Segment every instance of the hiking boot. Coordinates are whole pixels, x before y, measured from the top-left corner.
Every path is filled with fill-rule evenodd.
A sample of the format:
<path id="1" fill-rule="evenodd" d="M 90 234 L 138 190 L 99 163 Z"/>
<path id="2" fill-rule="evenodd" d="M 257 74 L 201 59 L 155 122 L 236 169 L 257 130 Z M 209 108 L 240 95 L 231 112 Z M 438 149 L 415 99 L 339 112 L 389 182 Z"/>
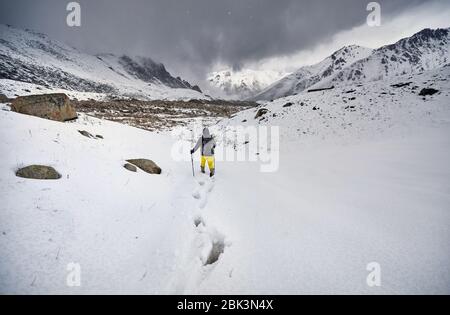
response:
<path id="1" fill-rule="evenodd" d="M 201 167 L 201 173 L 205 174 L 205 167 Z"/>
<path id="2" fill-rule="evenodd" d="M 211 169 L 210 172 L 210 177 L 213 177 L 215 174 L 215 169 Z"/>

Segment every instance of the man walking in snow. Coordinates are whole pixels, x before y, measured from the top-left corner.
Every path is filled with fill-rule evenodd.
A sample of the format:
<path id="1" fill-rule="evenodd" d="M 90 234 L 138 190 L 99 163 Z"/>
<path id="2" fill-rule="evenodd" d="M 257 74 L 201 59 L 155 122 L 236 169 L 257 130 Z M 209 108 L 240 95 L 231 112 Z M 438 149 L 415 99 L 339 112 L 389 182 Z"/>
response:
<path id="1" fill-rule="evenodd" d="M 208 128 L 204 128 L 202 135 L 198 140 L 195 146 L 191 151 L 191 155 L 194 154 L 201 146 L 201 172 L 205 174 L 205 166 L 207 162 L 210 172 L 210 177 L 213 177 L 215 173 L 215 163 L 214 152 L 216 145 L 214 138 L 210 133 Z"/>

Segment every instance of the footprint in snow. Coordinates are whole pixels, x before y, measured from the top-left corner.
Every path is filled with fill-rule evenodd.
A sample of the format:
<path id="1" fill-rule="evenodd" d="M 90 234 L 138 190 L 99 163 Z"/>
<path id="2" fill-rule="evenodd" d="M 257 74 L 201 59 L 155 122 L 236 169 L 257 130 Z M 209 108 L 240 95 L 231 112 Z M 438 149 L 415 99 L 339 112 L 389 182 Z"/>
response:
<path id="1" fill-rule="evenodd" d="M 200 186 L 204 186 L 205 185 L 205 181 L 203 180 L 199 180 L 198 183 Z"/>
<path id="2" fill-rule="evenodd" d="M 194 191 L 192 194 L 192 196 L 196 199 L 200 199 L 201 197 L 201 195 L 199 191 Z"/>

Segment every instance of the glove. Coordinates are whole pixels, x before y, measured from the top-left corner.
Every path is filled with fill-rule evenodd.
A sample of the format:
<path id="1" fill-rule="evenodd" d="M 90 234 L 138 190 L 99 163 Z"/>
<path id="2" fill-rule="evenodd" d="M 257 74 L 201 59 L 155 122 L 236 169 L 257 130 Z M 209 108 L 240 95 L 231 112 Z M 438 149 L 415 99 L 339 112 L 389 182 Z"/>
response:
<path id="1" fill-rule="evenodd" d="M 191 155 L 194 154 L 195 150 L 194 152 L 194 149 L 190 149 L 192 150 L 190 151 Z"/>

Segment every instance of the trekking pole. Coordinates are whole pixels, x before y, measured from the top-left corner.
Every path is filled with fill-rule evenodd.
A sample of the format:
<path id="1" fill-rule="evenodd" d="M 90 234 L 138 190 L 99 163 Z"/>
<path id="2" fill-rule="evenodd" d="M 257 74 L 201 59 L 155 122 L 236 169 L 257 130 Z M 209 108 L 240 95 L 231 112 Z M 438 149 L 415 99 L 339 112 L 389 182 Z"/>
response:
<path id="1" fill-rule="evenodd" d="M 195 177 L 194 168 L 193 161 L 193 157 L 191 153 L 191 161 L 192 169 L 193 177 Z"/>

